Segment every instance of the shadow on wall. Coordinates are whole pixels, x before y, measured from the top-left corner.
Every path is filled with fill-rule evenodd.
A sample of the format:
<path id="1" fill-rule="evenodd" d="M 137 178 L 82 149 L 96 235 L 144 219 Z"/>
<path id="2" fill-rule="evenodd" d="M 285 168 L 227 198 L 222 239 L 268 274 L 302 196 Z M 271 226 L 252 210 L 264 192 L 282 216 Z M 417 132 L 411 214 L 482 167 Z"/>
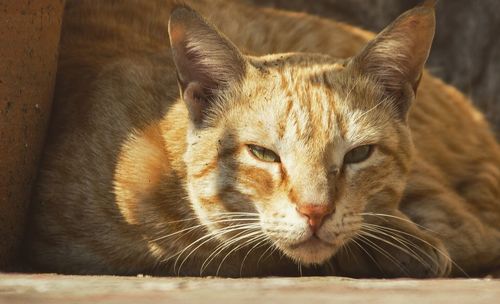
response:
<path id="1" fill-rule="evenodd" d="M 498 135 L 500 134 L 500 0 L 483 0 L 479 1 L 461 0 L 440 0 L 437 5 L 437 28 L 433 48 L 427 66 L 432 73 L 458 88 L 473 99 L 474 103 L 483 111 Z M 373 31 L 378 32 L 404 11 L 418 5 L 423 0 L 317 0 L 313 1 L 305 0 L 245 0 L 254 4 L 291 10 L 307 12 L 349 23 Z"/>
<path id="2" fill-rule="evenodd" d="M 17 0 L 15 1 L 0 1 L 0 270 L 5 269 L 15 258 L 29 200 L 32 182 L 36 174 L 37 165 L 49 116 L 56 71 L 57 53 L 64 0 Z"/>

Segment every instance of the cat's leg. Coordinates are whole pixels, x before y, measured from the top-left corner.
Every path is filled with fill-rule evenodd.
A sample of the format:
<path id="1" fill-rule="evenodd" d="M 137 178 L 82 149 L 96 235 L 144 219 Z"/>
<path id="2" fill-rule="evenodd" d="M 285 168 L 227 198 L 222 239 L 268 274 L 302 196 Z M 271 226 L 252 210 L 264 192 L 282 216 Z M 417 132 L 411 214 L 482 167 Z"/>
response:
<path id="1" fill-rule="evenodd" d="M 462 276 L 477 274 L 500 266 L 500 231 L 486 222 L 481 220 L 479 215 L 471 204 L 453 190 L 435 183 L 432 179 L 415 179 L 407 189 L 400 205 L 400 210 L 416 223 L 427 229 L 428 233 L 439 239 L 447 249 L 453 262 L 451 275 Z"/>
<path id="2" fill-rule="evenodd" d="M 365 213 L 363 227 L 358 236 L 348 244 L 347 248 L 341 251 L 336 261 L 340 274 L 365 277 L 379 276 L 384 277 L 408 276 L 413 277 L 428 277 L 452 275 L 463 276 L 476 274 L 500 267 L 500 229 L 490 221 L 481 220 L 481 215 L 478 211 L 481 202 L 473 204 L 453 190 L 442 176 L 432 167 L 424 163 L 421 163 L 411 171 L 405 191 L 398 208 L 387 208 L 386 202 L 391 198 L 381 199 L 379 204 L 372 204 Z"/>
<path id="3" fill-rule="evenodd" d="M 450 272 L 452 263 L 447 249 L 441 241 L 429 231 L 413 222 L 404 214 L 398 210 L 379 209 L 365 212 L 363 227 L 356 237 L 338 254 L 335 263 L 340 275 L 359 277 L 414 277 L 418 278 L 447 276 Z"/>
<path id="4" fill-rule="evenodd" d="M 395 277 L 401 276 L 422 277 L 447 276 L 445 275 L 465 276 L 484 272 L 500 266 L 500 231 L 486 222 L 480 220 L 472 205 L 445 184 L 439 176 L 432 174 L 432 168 L 421 167 L 412 173 L 398 210 L 385 209 L 378 207 L 367 210 L 362 230 L 359 235 L 349 246 L 351 251 L 356 251 L 358 263 L 350 263 L 342 262 L 349 266 L 345 275 Z"/>

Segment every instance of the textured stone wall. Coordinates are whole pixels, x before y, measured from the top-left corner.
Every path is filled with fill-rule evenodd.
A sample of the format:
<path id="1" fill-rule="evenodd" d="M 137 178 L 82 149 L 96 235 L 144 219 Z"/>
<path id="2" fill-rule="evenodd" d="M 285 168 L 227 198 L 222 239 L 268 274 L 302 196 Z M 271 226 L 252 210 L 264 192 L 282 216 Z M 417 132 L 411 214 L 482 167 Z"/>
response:
<path id="1" fill-rule="evenodd" d="M 57 53 L 64 0 L 0 0 L 0 271 L 15 259 L 30 195 L 31 184 L 36 174 L 36 168 L 50 111 L 56 71 Z"/>

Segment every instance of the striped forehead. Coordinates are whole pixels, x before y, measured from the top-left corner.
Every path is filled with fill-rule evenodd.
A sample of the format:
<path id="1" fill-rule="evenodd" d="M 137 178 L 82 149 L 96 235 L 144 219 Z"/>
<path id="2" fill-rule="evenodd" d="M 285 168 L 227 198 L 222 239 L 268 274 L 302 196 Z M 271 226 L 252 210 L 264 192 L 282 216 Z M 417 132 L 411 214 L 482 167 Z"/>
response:
<path id="1" fill-rule="evenodd" d="M 280 123 L 279 129 L 281 133 L 278 135 L 284 139 L 292 139 L 306 145 L 323 145 L 335 138 L 341 137 L 345 131 L 342 116 L 338 114 L 343 112 L 342 107 L 335 92 L 331 78 L 334 72 L 335 66 L 317 66 L 283 69 L 276 78 L 281 91 L 281 95 L 285 97 L 281 103 L 282 107 L 279 119 Z"/>
<path id="2" fill-rule="evenodd" d="M 280 56 L 278 60 L 262 60 L 255 63 L 257 72 L 247 82 L 242 92 L 244 97 L 250 97 L 235 113 L 233 121 L 240 123 L 240 135 L 247 140 L 286 150 L 297 150 L 303 153 L 322 155 L 324 150 L 330 148 L 343 150 L 356 145 L 377 140 L 388 116 L 380 115 L 380 111 L 372 111 L 374 97 L 369 79 L 352 76 L 341 63 L 336 63 L 327 58 L 306 58 L 301 62 L 300 58 L 284 59 Z"/>

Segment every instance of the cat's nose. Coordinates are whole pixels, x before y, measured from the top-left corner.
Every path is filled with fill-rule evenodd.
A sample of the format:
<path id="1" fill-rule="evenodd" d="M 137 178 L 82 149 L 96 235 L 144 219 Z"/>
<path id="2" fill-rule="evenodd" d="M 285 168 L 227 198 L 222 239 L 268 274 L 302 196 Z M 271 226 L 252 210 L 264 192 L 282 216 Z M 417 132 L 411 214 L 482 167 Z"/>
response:
<path id="1" fill-rule="evenodd" d="M 308 218 L 308 223 L 312 230 L 312 231 L 316 232 L 320 228 L 323 223 L 325 217 L 333 213 L 334 211 L 334 207 L 330 205 L 317 205 L 309 204 L 307 205 L 302 205 L 297 207 L 297 211 Z"/>

